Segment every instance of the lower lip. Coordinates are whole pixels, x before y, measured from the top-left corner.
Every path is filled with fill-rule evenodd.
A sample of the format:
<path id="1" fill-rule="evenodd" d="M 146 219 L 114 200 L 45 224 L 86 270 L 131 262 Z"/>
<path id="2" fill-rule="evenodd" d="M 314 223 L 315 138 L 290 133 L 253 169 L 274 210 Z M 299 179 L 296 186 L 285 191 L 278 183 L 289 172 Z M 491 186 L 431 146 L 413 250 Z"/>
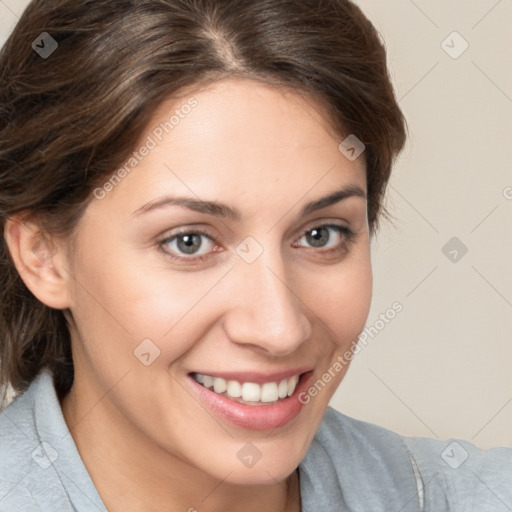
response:
<path id="1" fill-rule="evenodd" d="M 230 423 L 242 428 L 254 430 L 266 430 L 279 428 L 287 424 L 297 417 L 304 405 L 297 399 L 301 392 L 305 391 L 312 372 L 307 372 L 301 376 L 294 393 L 289 397 L 273 405 L 246 405 L 231 400 L 210 390 L 197 382 L 192 376 L 188 376 L 194 390 L 197 394 L 204 405 L 218 417 Z"/>

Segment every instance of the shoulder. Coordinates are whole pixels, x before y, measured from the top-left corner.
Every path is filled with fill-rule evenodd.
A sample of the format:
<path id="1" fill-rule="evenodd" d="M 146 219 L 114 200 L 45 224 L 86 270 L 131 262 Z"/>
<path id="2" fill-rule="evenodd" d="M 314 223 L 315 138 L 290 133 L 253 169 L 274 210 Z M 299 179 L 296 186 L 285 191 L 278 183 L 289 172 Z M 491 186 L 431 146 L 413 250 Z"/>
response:
<path id="1" fill-rule="evenodd" d="M 466 441 L 453 439 L 445 440 L 402 436 L 385 428 L 349 417 L 329 407 L 326 412 L 308 455 L 319 464 L 330 464 L 338 476 L 339 483 L 349 495 L 356 489 L 375 500 L 375 510 L 380 510 L 384 499 L 389 504 L 393 498 L 397 503 L 408 502 L 403 510 L 446 511 L 490 510 L 497 511 L 512 510 L 512 448 L 497 448 L 483 450 Z"/>
<path id="2" fill-rule="evenodd" d="M 59 506 L 62 511 L 73 510 L 66 506 L 66 495 L 58 475 L 52 465 L 58 455 L 57 451 L 41 437 L 42 430 L 38 424 L 41 414 L 46 416 L 47 421 L 52 421 L 52 417 L 55 413 L 55 404 L 50 403 L 54 395 L 53 382 L 50 373 L 41 373 L 24 393 L 16 397 L 0 414 L 0 512 L 25 511 L 36 512 L 42 510 L 37 503 L 50 502 Z"/>
<path id="3" fill-rule="evenodd" d="M 34 460 L 32 454 L 38 445 L 33 413 L 33 389 L 29 388 L 26 392 L 14 399 L 7 408 L 0 413 L 0 511 L 15 510 L 39 510 L 29 491 L 29 487 Z"/>
<path id="4" fill-rule="evenodd" d="M 420 510 L 417 492 L 417 481 L 406 445 L 401 436 L 387 429 L 362 421 L 351 418 L 328 406 L 322 422 L 300 467 L 301 475 L 307 501 L 311 501 L 309 509 L 314 510 L 313 503 L 319 501 L 321 495 L 328 495 L 331 503 L 337 500 L 345 504 L 347 510 L 362 510 L 383 511 L 395 509 L 404 512 L 416 512 Z"/>
<path id="5" fill-rule="evenodd" d="M 447 510 L 454 511 L 478 510 L 507 511 L 512 510 L 512 447 L 501 447 L 482 449 L 467 441 L 459 439 L 440 440 L 418 437 L 409 437 L 404 440 L 417 466 L 423 480 L 425 489 L 425 502 L 438 507 L 445 506 Z"/>
<path id="6" fill-rule="evenodd" d="M 402 462 L 409 459 L 406 445 L 403 438 L 396 433 L 383 427 L 347 416 L 332 408 L 328 407 L 315 437 L 316 442 L 326 451 L 335 463 L 340 462 L 345 464 L 349 461 L 360 461 L 364 460 L 374 468 L 378 465 L 382 466 L 380 470 L 394 468 L 396 462 Z"/>

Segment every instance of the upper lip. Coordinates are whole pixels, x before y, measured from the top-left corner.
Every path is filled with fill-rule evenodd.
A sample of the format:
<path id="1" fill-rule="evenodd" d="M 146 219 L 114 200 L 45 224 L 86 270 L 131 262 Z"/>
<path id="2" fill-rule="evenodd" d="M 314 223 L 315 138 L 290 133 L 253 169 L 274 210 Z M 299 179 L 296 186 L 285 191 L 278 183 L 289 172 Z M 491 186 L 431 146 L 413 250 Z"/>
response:
<path id="1" fill-rule="evenodd" d="M 198 373 L 209 376 L 221 378 L 227 381 L 249 382 L 258 384 L 262 384 L 270 382 L 279 382 L 285 379 L 314 370 L 311 366 L 305 367 L 300 367 L 278 371 L 270 373 L 264 373 L 260 371 L 243 371 L 231 372 L 208 370 L 193 372 L 190 373 Z"/>

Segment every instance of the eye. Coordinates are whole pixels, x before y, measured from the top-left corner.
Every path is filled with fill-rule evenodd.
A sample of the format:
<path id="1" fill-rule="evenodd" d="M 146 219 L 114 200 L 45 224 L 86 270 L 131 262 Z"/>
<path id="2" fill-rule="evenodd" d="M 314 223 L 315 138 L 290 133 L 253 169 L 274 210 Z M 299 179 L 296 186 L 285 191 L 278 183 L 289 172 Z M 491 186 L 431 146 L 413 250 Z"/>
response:
<path id="1" fill-rule="evenodd" d="M 212 235 L 205 231 L 196 230 L 188 231 L 183 230 L 164 239 L 158 243 L 159 248 L 172 260 L 178 263 L 199 263 L 205 261 L 217 253 L 223 251 L 222 247 L 215 242 Z M 355 238 L 357 234 L 346 226 L 335 224 L 326 224 L 315 226 L 307 231 L 293 244 L 293 248 L 305 246 L 300 241 L 305 240 L 307 245 L 318 253 L 334 253 L 346 251 Z"/>
<path id="2" fill-rule="evenodd" d="M 349 228 L 343 225 L 331 224 L 323 224 L 325 225 L 316 226 L 306 232 L 298 241 L 305 240 L 310 247 L 323 249 L 325 250 L 320 252 L 327 252 L 333 250 L 346 249 L 353 240 L 356 234 Z M 296 243 L 293 247 L 297 247 Z"/>
<path id="3" fill-rule="evenodd" d="M 207 233 L 200 231 L 183 231 L 165 239 L 159 242 L 159 246 L 173 259 L 180 260 L 191 260 L 189 261 L 203 260 L 210 256 L 212 252 L 216 252 L 219 246 L 214 241 Z"/>

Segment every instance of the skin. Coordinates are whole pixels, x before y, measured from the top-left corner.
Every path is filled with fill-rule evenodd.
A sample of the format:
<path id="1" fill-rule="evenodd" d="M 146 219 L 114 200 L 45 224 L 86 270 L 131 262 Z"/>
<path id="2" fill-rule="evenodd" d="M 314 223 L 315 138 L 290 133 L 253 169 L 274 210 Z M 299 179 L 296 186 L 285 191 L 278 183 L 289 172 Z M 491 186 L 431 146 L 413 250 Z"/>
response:
<path id="1" fill-rule="evenodd" d="M 316 395 L 290 424 L 267 432 L 239 428 L 212 415 L 191 394 L 187 374 L 193 371 L 258 371 L 268 373 L 305 365 L 315 368 L 311 382 L 317 380 L 362 332 L 370 308 L 372 281 L 366 199 L 354 196 L 302 217 L 302 206 L 351 184 L 367 191 L 364 157 L 350 161 L 337 149 L 342 138 L 331 133 L 320 106 L 294 92 L 253 81 L 232 78 L 214 83 L 192 94 L 199 104 L 104 199 L 93 199 L 75 230 L 73 250 L 68 241 L 42 237 L 35 223 L 8 221 L 5 236 L 23 280 L 39 300 L 52 307 L 71 310 L 75 383 L 61 403 L 65 420 L 91 477 L 109 512 L 180 510 L 217 511 L 267 511 L 300 510 L 299 483 L 296 470 L 316 432 L 329 401 L 346 372 L 348 364 Z M 172 205 L 137 216 L 132 213 L 163 195 L 184 196 L 222 202 L 241 212 L 239 222 Z M 198 254 L 210 254 L 204 262 L 176 261 L 168 257 L 198 258 L 180 251 L 176 239 L 159 248 L 158 242 L 175 235 L 182 227 L 189 233 L 208 228 L 212 240 L 204 236 Z M 330 229 L 327 249 L 312 245 L 310 230 L 323 224 L 345 225 L 357 234 L 351 244 L 340 248 L 345 236 Z M 155 112 L 141 141 L 190 97 L 186 95 L 178 101 L 165 101 Z M 134 349 L 146 338 L 159 347 L 160 355 L 147 367 L 134 356 Z M 238 245 L 250 235 L 264 250 L 250 265 L 235 252 Z M 249 469 L 236 457 L 239 450 L 249 441 L 262 453 L 259 462 Z M 30 248 L 46 243 L 52 260 L 38 258 Z"/>

